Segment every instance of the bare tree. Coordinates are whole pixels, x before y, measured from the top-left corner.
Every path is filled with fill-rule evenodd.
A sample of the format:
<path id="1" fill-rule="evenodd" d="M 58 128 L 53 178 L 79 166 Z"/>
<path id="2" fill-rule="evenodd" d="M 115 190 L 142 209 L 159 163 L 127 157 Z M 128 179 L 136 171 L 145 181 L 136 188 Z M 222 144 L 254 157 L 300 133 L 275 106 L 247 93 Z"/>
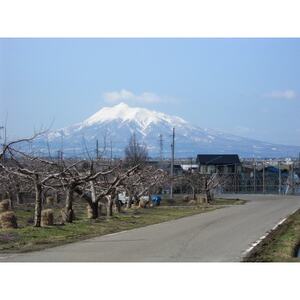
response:
<path id="1" fill-rule="evenodd" d="M 209 174 L 202 174 L 198 172 L 194 171 L 195 172 L 186 172 L 181 176 L 176 178 L 178 183 L 182 184 L 182 183 L 186 184 L 191 188 L 192 192 L 192 197 L 195 201 L 196 197 L 196 192 L 201 193 L 205 195 L 206 202 L 209 203 L 214 200 L 214 194 L 217 188 L 225 187 L 228 182 L 229 178 L 226 174 L 222 175 L 217 173 Z"/>
<path id="2" fill-rule="evenodd" d="M 123 182 L 123 187 L 126 192 L 128 196 L 127 208 L 130 208 L 133 202 L 138 206 L 141 196 L 150 196 L 151 192 L 155 191 L 164 184 L 168 177 L 166 173 L 162 170 L 153 168 L 148 166 L 149 167 L 144 167 L 139 169 L 133 176 L 128 177 L 124 183 Z"/>
<path id="3" fill-rule="evenodd" d="M 9 192 L 11 198 L 15 195 L 19 195 L 22 189 L 31 190 L 35 195 L 34 226 L 41 227 L 41 215 L 43 203 L 43 199 L 49 192 L 58 194 L 58 191 L 65 193 L 65 209 L 64 207 L 65 219 L 68 222 L 72 222 L 74 217 L 73 204 L 75 194 L 79 195 L 83 200 L 87 202 L 92 212 L 92 218 L 96 219 L 99 214 L 99 203 L 104 204 L 107 209 L 107 216 L 110 217 L 113 213 L 113 204 L 121 211 L 117 196 L 120 191 L 125 191 L 138 202 L 141 196 L 150 195 L 151 191 L 160 186 L 167 176 L 162 170 L 157 170 L 151 167 L 144 166 L 147 155 L 146 147 L 138 143 L 134 134 L 126 150 L 126 164 L 118 163 L 112 164 L 99 159 L 95 162 L 89 155 L 89 161 L 84 161 L 67 159 L 55 160 L 51 159 L 51 154 L 47 159 L 20 151 L 19 143 L 26 142 L 31 142 L 37 135 L 31 138 L 14 141 L 7 144 L 0 153 L 0 176 L 2 184 L 0 192 Z M 4 153 L 8 159 L 2 161 Z M 50 145 L 48 144 L 48 155 L 50 152 Z"/>
<path id="4" fill-rule="evenodd" d="M 129 142 L 125 149 L 125 163 L 131 166 L 144 164 L 148 158 L 148 153 L 146 145 L 142 144 L 140 144 L 137 140 L 136 135 L 137 134 L 133 133 L 130 138 Z"/>

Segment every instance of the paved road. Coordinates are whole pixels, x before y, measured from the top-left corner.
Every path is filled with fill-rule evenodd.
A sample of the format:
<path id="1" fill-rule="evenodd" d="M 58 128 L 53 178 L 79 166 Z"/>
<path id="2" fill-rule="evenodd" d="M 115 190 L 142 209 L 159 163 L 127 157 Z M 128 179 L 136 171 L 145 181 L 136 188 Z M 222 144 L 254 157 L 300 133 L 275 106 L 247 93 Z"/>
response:
<path id="1" fill-rule="evenodd" d="M 239 197 L 250 201 L 244 205 L 232 206 L 206 213 L 128 231 L 108 235 L 40 251 L 23 254 L 0 254 L 0 261 L 55 262 L 176 262 L 217 262 L 222 261 L 227 262 L 240 261 L 244 252 L 254 242 L 277 224 L 280 220 L 300 207 L 300 197 L 292 196 L 281 197 L 277 196 L 251 195 L 240 195 Z"/>

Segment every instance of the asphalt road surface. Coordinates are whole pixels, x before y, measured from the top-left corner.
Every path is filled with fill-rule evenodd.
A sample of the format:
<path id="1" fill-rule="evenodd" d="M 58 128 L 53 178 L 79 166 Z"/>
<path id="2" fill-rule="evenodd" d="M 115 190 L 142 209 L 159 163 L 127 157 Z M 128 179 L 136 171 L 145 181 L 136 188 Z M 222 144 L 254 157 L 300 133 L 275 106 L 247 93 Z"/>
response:
<path id="1" fill-rule="evenodd" d="M 242 199 L 250 200 L 244 205 L 229 206 L 221 209 L 176 220 L 153 225 L 137 229 L 108 235 L 35 252 L 20 254 L 0 254 L 0 261 L 15 262 L 201 262 L 228 262 L 241 261 L 245 251 L 257 240 L 272 228 L 285 217 L 300 207 L 300 196 L 240 195 L 233 195 Z"/>

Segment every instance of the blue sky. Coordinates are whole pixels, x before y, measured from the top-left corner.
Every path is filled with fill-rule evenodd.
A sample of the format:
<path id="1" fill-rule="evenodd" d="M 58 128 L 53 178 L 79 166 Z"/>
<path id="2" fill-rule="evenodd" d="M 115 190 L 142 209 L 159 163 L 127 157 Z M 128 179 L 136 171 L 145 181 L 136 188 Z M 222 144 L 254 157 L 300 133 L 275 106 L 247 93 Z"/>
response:
<path id="1" fill-rule="evenodd" d="M 110 106 L 122 101 L 134 106 L 140 106 L 179 116 L 202 127 L 218 129 L 242 136 L 278 143 L 300 145 L 300 126 L 299 122 L 300 102 L 300 39 L 188 39 L 0 39 L 0 123 L 4 123 L 5 115 L 8 119 L 7 126 L 10 137 L 29 135 L 42 126 L 56 128 L 64 127 L 83 120 L 104 106 Z"/>

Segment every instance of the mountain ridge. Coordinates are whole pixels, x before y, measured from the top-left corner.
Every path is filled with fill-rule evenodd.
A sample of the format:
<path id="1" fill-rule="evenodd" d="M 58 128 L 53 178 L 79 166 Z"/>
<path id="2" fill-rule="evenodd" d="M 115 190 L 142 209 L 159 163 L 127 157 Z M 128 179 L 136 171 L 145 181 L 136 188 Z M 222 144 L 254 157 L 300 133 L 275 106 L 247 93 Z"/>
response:
<path id="1" fill-rule="evenodd" d="M 106 146 L 112 145 L 112 151 L 115 156 L 123 156 L 125 146 L 127 145 L 130 135 L 135 132 L 139 141 L 145 143 L 148 147 L 150 156 L 158 156 L 160 151 L 159 136 L 162 135 L 164 140 L 164 152 L 165 156 L 169 156 L 172 130 L 175 126 L 176 136 L 175 152 L 178 157 L 193 157 L 199 153 L 214 153 L 223 154 L 236 153 L 243 157 L 285 157 L 297 155 L 300 151 L 300 146 L 288 146 L 270 143 L 238 136 L 212 129 L 202 128 L 192 124 L 177 116 L 173 116 L 160 112 L 143 108 L 135 107 L 131 107 L 124 103 L 120 103 L 111 107 L 104 107 L 82 122 L 57 130 L 52 131 L 45 136 L 41 137 L 34 143 L 34 147 L 43 153 L 48 152 L 46 144 L 49 143 L 51 147 L 51 152 L 62 151 L 68 156 L 77 156 L 85 152 L 95 152 L 95 146 L 96 140 L 103 144 L 106 138 Z"/>

